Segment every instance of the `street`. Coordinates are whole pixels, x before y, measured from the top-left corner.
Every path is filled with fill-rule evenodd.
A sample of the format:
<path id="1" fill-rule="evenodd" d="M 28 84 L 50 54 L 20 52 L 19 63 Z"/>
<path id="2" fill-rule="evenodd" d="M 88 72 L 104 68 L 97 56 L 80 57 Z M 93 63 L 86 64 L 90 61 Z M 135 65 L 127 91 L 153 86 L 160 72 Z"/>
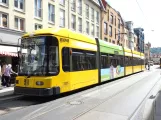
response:
<path id="1" fill-rule="evenodd" d="M 9 104 L 7 103 L 0 104 L 0 113 L 5 112 L 0 116 L 0 120 L 48 120 L 52 119 L 69 120 L 73 119 L 78 120 L 90 120 L 88 119 L 97 120 L 129 120 L 127 119 L 136 120 L 140 120 L 144 119 L 145 120 L 149 119 L 151 120 L 154 115 L 153 110 L 153 103 L 155 100 L 157 94 L 160 89 L 161 81 L 161 72 L 158 66 L 153 66 L 150 71 L 146 71 L 135 74 L 109 83 L 105 84 L 86 90 L 80 92 L 75 94 L 70 95 L 56 99 L 45 102 L 39 102 L 32 99 L 30 100 L 18 100 L 10 101 Z M 4 108 L 10 109 L 9 107 L 13 107 L 8 113 Z"/>

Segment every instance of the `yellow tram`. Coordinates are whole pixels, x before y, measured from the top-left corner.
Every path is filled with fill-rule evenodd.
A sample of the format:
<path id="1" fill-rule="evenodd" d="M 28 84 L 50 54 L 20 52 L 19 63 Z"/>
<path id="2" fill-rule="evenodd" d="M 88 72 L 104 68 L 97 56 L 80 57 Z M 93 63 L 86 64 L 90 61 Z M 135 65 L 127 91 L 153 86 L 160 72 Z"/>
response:
<path id="1" fill-rule="evenodd" d="M 66 92 L 71 91 L 88 86 L 101 83 L 106 81 L 138 72 L 142 71 L 144 63 L 143 53 L 138 52 L 134 51 L 97 39 L 92 38 L 83 34 L 77 33 L 65 28 L 50 28 L 44 29 L 37 30 L 32 33 L 28 33 L 22 36 L 21 43 L 21 48 L 19 52 L 19 71 L 18 75 L 16 79 L 16 84 L 13 91 L 17 94 L 31 95 L 36 96 L 49 96 L 59 94 Z"/>

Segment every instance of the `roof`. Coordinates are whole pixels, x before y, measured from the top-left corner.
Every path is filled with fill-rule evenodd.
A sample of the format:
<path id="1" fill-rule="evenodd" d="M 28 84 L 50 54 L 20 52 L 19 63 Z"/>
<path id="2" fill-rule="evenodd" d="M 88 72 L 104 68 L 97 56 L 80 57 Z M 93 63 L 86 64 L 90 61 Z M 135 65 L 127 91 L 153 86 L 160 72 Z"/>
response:
<path id="1" fill-rule="evenodd" d="M 27 37 L 37 35 L 46 35 L 44 34 L 48 35 L 51 34 L 49 35 L 62 36 L 68 38 L 72 38 L 80 40 L 86 42 L 96 44 L 96 43 L 95 39 L 89 36 L 79 33 L 78 33 L 66 28 L 56 28 L 52 27 L 54 28 L 49 28 L 36 30 L 31 33 L 24 34 L 22 37 Z"/>
<path id="2" fill-rule="evenodd" d="M 99 40 L 100 47 L 101 46 L 107 47 L 119 50 L 123 50 L 122 47 L 115 44 L 110 43 L 103 40 Z"/>

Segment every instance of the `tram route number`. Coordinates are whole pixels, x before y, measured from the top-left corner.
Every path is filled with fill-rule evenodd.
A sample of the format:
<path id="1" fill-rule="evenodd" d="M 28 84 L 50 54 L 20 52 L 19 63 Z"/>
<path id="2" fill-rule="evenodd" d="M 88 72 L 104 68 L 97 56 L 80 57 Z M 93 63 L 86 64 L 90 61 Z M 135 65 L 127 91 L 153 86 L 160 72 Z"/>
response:
<path id="1" fill-rule="evenodd" d="M 60 38 L 60 42 L 69 42 L 69 39 L 64 38 Z"/>

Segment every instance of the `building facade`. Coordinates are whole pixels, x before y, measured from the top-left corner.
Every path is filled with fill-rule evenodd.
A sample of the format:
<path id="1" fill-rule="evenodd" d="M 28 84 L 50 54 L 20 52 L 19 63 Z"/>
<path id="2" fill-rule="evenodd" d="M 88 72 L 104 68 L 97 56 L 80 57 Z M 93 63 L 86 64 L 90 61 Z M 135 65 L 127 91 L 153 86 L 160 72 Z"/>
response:
<path id="1" fill-rule="evenodd" d="M 138 38 L 136 34 L 134 34 L 134 50 L 137 51 L 138 51 Z"/>
<path id="2" fill-rule="evenodd" d="M 99 1 L 97 0 L 88 0 L 90 1 L 84 0 L 77 0 L 79 1 L 73 0 L 58 0 L 60 1 L 52 0 L 45 0 L 47 1 L 41 0 L 6 0 L 6 2 L 1 1 L 1 13 L 5 14 L 8 21 L 7 25 L 9 29 L 14 29 L 20 31 L 31 32 L 35 30 L 43 28 L 56 27 L 63 27 L 68 28 L 74 31 L 82 33 L 89 35 L 93 37 L 100 37 L 100 24 L 101 6 Z"/>
<path id="3" fill-rule="evenodd" d="M 124 28 L 121 15 L 120 14 L 120 13 L 113 8 L 104 0 L 102 0 L 102 2 L 104 6 L 104 10 L 102 10 L 101 19 L 102 17 L 101 24 L 102 22 L 102 27 L 101 34 L 102 32 L 101 39 L 114 44 L 122 45 L 123 43 L 124 37 L 123 39 Z"/>
<path id="4" fill-rule="evenodd" d="M 123 46 L 127 48 L 129 48 L 129 44 L 128 35 L 128 30 L 125 25 L 124 30 L 124 34 L 125 32 L 124 37 L 124 42 Z"/>
<path id="5" fill-rule="evenodd" d="M 144 53 L 144 32 L 143 34 L 144 29 L 142 28 L 134 28 L 134 31 L 138 38 L 138 51 Z"/>
<path id="6" fill-rule="evenodd" d="M 134 36 L 133 23 L 132 21 L 127 21 L 126 23 L 125 21 L 125 25 L 128 30 L 127 32 L 128 42 L 128 48 L 134 50 Z"/>
<path id="7" fill-rule="evenodd" d="M 154 62 L 154 64 L 160 64 L 160 62 L 161 54 L 151 54 L 150 56 L 150 60 Z"/>
<path id="8" fill-rule="evenodd" d="M 148 43 L 144 45 L 145 48 L 144 49 L 145 61 L 146 62 L 148 62 L 150 59 L 150 53 L 151 43 L 148 42 Z"/>
<path id="9" fill-rule="evenodd" d="M 12 60 L 12 54 L 14 58 L 16 56 L 17 56 L 18 39 L 26 32 L 31 32 L 35 30 L 43 28 L 58 27 L 62 27 L 70 29 L 74 31 L 78 32 L 94 37 L 100 38 L 101 22 L 101 10 L 103 5 L 100 4 L 103 3 L 99 0 L 45 0 L 0 0 L 0 32 L 1 30 L 0 37 L 0 49 L 2 45 L 3 48 L 5 48 L 0 50 L 0 52 L 1 56 L 5 56 L 10 55 Z M 5 61 L 7 61 L 11 62 L 11 60 L 5 59 Z M 9 46 L 12 47 L 9 51 Z M 14 51 L 13 49 L 14 46 Z"/>

